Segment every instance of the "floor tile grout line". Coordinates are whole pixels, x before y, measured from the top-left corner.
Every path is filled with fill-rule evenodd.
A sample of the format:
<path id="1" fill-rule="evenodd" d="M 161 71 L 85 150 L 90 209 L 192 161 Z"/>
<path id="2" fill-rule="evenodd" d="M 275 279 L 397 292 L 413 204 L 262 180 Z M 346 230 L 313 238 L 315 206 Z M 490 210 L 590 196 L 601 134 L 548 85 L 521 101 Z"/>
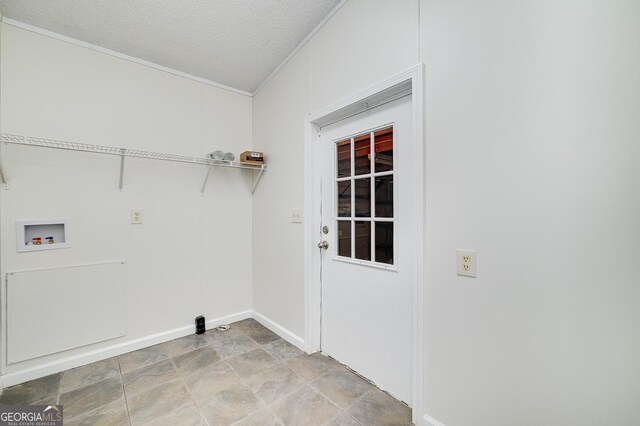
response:
<path id="1" fill-rule="evenodd" d="M 346 411 L 344 411 L 344 412 L 346 416 L 357 424 L 359 425 L 363 425 L 362 424 L 361 422 L 357 420 Z"/>
<path id="2" fill-rule="evenodd" d="M 128 400 L 126 392 L 124 385 L 124 379 L 120 363 L 120 361 L 119 357 L 116 357 L 117 365 L 118 363 L 118 368 L 122 385 L 122 388 L 125 405 L 126 410 L 127 414 L 127 418 L 130 426 L 132 425 L 131 417 Z"/>
<path id="3" fill-rule="evenodd" d="M 332 417 L 323 422 L 320 426 L 324 426 L 328 424 L 334 420 L 339 416 L 344 413 L 344 410 L 341 410 Z"/>
<path id="4" fill-rule="evenodd" d="M 178 373 L 173 363 L 172 363 L 170 358 L 168 358 L 145 366 L 138 369 L 127 372 L 124 374 L 127 374 L 146 368 L 154 366 L 163 362 L 169 361 L 172 365 L 176 374 L 176 378 L 177 378 Z M 137 392 L 131 395 L 130 394 L 131 398 L 133 398 L 148 392 L 162 385 L 167 382 L 163 382 L 152 386 L 142 391 Z M 124 386 L 124 377 L 122 377 L 123 383 Z M 175 380 L 175 378 L 169 380 L 167 381 Z M 125 391 L 125 395 L 127 395 L 126 389 Z"/>
<path id="5" fill-rule="evenodd" d="M 373 388 L 375 389 L 371 389 L 366 392 L 358 398 L 352 403 L 347 407 L 344 409 L 345 413 L 351 417 L 347 412 L 348 410 L 352 408 L 358 403 L 370 394 L 374 392 L 377 388 Z"/>
<path id="6" fill-rule="evenodd" d="M 197 411 L 200 416 L 201 420 L 203 420 L 207 425 L 211 425 L 208 420 L 202 411 L 198 402 L 198 401 L 192 393 L 189 387 L 183 378 L 183 374 L 179 372 L 172 358 L 170 357 L 170 361 L 173 365 L 177 375 L 182 384 L 185 388 L 192 401 L 195 406 Z M 205 366 L 201 368 L 205 368 Z M 197 371 L 197 369 L 193 371 Z"/>
<path id="7" fill-rule="evenodd" d="M 318 389 L 314 387 L 309 384 L 309 387 L 326 399 L 335 406 L 340 410 L 338 411 L 343 411 L 350 407 L 353 404 L 349 404 L 346 408 L 343 409 L 341 405 L 340 405 L 335 401 Z"/>
<path id="8" fill-rule="evenodd" d="M 335 369 L 316 377 L 317 378 L 308 383 L 312 388 L 322 395 L 330 401 L 335 405 L 342 409 L 342 407 L 336 402 L 326 395 L 316 387 L 311 385 L 311 383 L 316 381 L 321 378 L 327 376 L 335 370 Z M 368 381 L 366 382 L 374 387 L 369 389 L 362 394 L 344 408 L 345 411 L 350 408 L 362 399 L 368 394 L 376 389 L 380 390 L 376 385 Z M 345 366 L 342 363 L 341 366 Z"/>
<path id="9" fill-rule="evenodd" d="M 314 382 L 320 378 L 327 376 L 332 372 L 336 371 L 336 368 L 333 368 L 328 371 L 324 373 L 309 381 L 307 384 L 312 389 L 325 398 L 334 405 L 340 410 L 335 416 L 323 423 L 323 425 L 334 419 L 340 415 L 340 413 L 343 413 L 352 420 L 359 424 L 362 424 L 346 412 L 361 400 L 376 389 L 380 389 L 367 379 L 366 382 L 375 387 L 366 391 L 352 402 L 343 408 L 335 401 L 316 387 L 311 385 L 312 382 Z M 338 363 L 339 367 L 344 367 L 348 371 L 353 373 L 353 371 L 343 364 L 334 359 L 335 358 L 327 357 Z M 360 379 L 360 375 L 356 374 Z"/>
<path id="10" fill-rule="evenodd" d="M 241 386 L 247 390 L 257 399 L 259 403 L 262 403 L 262 406 L 259 408 L 250 412 L 236 422 L 235 423 L 239 422 L 245 419 L 252 414 L 253 414 L 264 408 L 267 408 L 267 404 L 260 399 L 245 383 L 240 383 L 240 387 Z"/>
<path id="11" fill-rule="evenodd" d="M 255 392 L 253 390 L 249 389 L 255 396 L 265 404 L 265 408 L 275 404 L 285 398 L 291 395 L 299 390 L 307 384 L 303 379 L 292 370 L 285 364 L 276 364 L 268 369 L 274 368 L 280 366 L 284 367 L 293 373 L 296 377 L 300 379 L 303 384 L 299 386 L 294 390 L 289 393 L 283 395 L 278 398 L 270 403 L 265 400 L 259 395 Z M 247 380 L 240 376 L 239 374 L 240 380 Z"/>
<path id="12" fill-rule="evenodd" d="M 160 384 L 151 387 L 143 392 L 140 392 L 133 397 L 137 397 L 153 390 L 158 388 L 164 384 L 173 381 L 177 381 L 179 380 L 186 390 L 193 404 L 196 408 L 201 416 L 201 419 L 204 420 L 207 425 L 210 425 L 206 419 L 202 414 L 198 405 L 194 397 L 190 392 L 188 387 L 182 378 L 181 374 L 179 373 L 175 364 L 172 357 L 168 357 L 167 359 L 160 361 L 156 363 L 150 364 L 148 366 L 157 364 L 168 360 L 172 365 L 176 373 L 176 377 L 170 380 Z M 182 405 L 184 406 L 177 407 L 174 411 L 178 410 L 189 405 Z M 149 423 L 154 420 L 142 422 L 142 426 Z M 131 419 L 129 424 L 132 424 Z"/>
<path id="13" fill-rule="evenodd" d="M 266 408 L 266 409 L 273 417 L 277 421 L 278 425 L 284 425 L 284 421 L 281 421 L 281 420 L 274 411 L 271 407 L 271 405 L 267 405 Z"/>
<path id="14" fill-rule="evenodd" d="M 256 412 L 264 408 L 267 408 L 267 404 L 257 395 L 242 381 L 242 377 L 233 367 L 227 360 L 234 357 L 239 356 L 246 352 L 241 353 L 221 360 L 213 364 L 225 363 L 238 377 L 238 385 L 241 386 L 250 392 L 262 405 L 257 409 L 247 414 L 243 417 L 234 423 L 234 424 L 239 422 L 243 420 L 247 417 Z M 209 423 L 206 418 L 202 412 L 200 408 L 198 399 L 194 396 L 186 383 L 182 377 L 183 375 L 182 373 L 178 373 L 181 380 L 187 391 L 193 400 L 197 408 L 199 413 L 208 425 Z M 206 368 L 208 366 L 204 366 L 197 369 L 184 374 L 191 373 L 198 370 Z M 202 398 L 200 402 L 208 399 L 206 398 Z M 225 390 L 226 389 L 221 389 L 221 391 Z"/>
<path id="15" fill-rule="evenodd" d="M 64 370 L 61 374 L 60 378 L 60 382 L 58 386 L 58 389 L 56 397 L 56 405 L 59 405 L 59 403 L 61 396 L 62 385 L 64 377 L 64 376 L 68 370 Z"/>

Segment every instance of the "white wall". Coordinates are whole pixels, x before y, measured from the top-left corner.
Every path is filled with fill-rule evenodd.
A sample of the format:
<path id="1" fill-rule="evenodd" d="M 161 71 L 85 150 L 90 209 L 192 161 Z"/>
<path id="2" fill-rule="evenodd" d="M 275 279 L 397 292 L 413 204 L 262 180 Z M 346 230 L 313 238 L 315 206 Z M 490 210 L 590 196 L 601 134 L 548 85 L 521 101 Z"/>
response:
<path id="1" fill-rule="evenodd" d="M 285 68 L 254 97 L 254 144 L 269 155 L 269 161 L 290 164 L 270 176 L 254 200 L 254 307 L 297 333 L 302 333 L 304 316 L 300 259 L 302 232 L 289 222 L 289 210 L 302 204 L 302 117 L 399 72 L 420 61 L 426 63 L 427 245 L 425 291 L 425 414 L 445 425 L 576 424 L 639 424 L 640 413 L 634 405 L 640 398 L 640 287 L 632 262 L 640 253 L 639 147 L 640 80 L 638 1 L 513 2 L 493 0 L 486 2 L 428 0 L 399 2 L 370 2 L 350 0 Z M 455 248 L 478 250 L 478 279 L 455 276 Z"/>
<path id="2" fill-rule="evenodd" d="M 2 25 L 2 131 L 200 155 L 218 147 L 237 152 L 252 145 L 267 154 L 269 166 L 251 204 L 248 194 L 249 177 L 218 170 L 202 197 L 198 191 L 204 171 L 189 165 L 128 161 L 123 192 L 117 190 L 117 159 L 3 147 L 3 160 L 13 188 L 2 193 L 2 271 L 121 258 L 128 260 L 128 339 L 190 324 L 197 312 L 217 317 L 250 308 L 253 290 L 253 308 L 300 337 L 304 332 L 304 304 L 302 263 L 302 226 L 290 223 L 290 209 L 303 207 L 302 170 L 303 117 L 422 61 L 426 64 L 427 242 L 425 293 L 425 412 L 445 425 L 572 424 L 640 424 L 640 367 L 640 287 L 633 262 L 640 253 L 639 141 L 640 77 L 638 2 L 633 0 L 542 2 L 409 0 L 398 2 L 350 0 L 255 97 L 251 99 Z M 14 218 L 34 215 L 71 217 L 74 225 L 74 248 L 57 252 L 15 254 Z M 478 250 L 478 279 L 455 276 L 455 248 Z M 145 209 L 145 224 L 136 228 L 127 222 L 130 208 Z"/>
<path id="3" fill-rule="evenodd" d="M 418 62 L 418 3 L 414 0 L 393 1 L 350 0 L 326 24 L 260 92 L 254 96 L 253 117 L 254 148 L 265 152 L 270 167 L 253 199 L 254 238 L 254 308 L 300 337 L 304 337 L 303 234 L 302 225 L 290 223 L 291 208 L 303 208 L 303 167 L 304 118 L 309 113 L 330 105 L 381 80 L 403 71 Z"/>
<path id="4" fill-rule="evenodd" d="M 197 165 L 126 159 L 123 192 L 118 191 L 119 158 L 92 154 L 56 151 L 9 145 L 2 147 L 2 160 L 11 188 L 0 192 L 2 208 L 2 281 L 4 297 L 5 275 L 7 271 L 125 259 L 127 263 L 126 318 L 126 337 L 10 366 L 5 371 L 12 374 L 106 347 L 193 325 L 194 316 L 204 314 L 209 320 L 251 309 L 251 176 L 239 170 L 214 170 L 204 194 L 199 193 L 206 171 Z M 156 151 L 201 156 L 218 148 L 238 153 L 251 147 L 252 98 L 14 27 L 2 23 L 1 46 L 1 132 Z M 31 253 L 16 253 L 14 220 L 27 217 L 70 217 L 73 241 L 70 249 Z M 129 224 L 130 209 L 144 209 L 144 225 Z"/>
<path id="5" fill-rule="evenodd" d="M 426 64 L 427 244 L 425 295 L 425 411 L 444 425 L 640 425 L 640 282 L 634 262 L 640 255 L 640 119 L 640 3 L 636 1 L 559 1 L 516 2 L 504 0 L 447 2 L 438 0 L 421 1 L 422 59 Z M 455 276 L 454 257 L 456 247 L 478 250 L 478 279 Z"/>
<path id="6" fill-rule="evenodd" d="M 419 60 L 418 52 L 418 2 L 414 0 L 389 1 L 385 0 L 349 0 L 323 27 L 310 41 L 310 112 L 314 112 L 333 104 L 353 94 L 403 71 L 417 64 Z"/>
<path id="7" fill-rule="evenodd" d="M 269 318 L 299 337 L 304 339 L 304 289 L 302 277 L 303 273 L 303 227 L 290 221 L 291 208 L 303 208 L 303 143 L 304 119 L 309 107 L 309 48 L 304 46 L 293 58 L 262 90 L 259 95 L 254 97 L 253 145 L 256 150 L 264 152 L 269 169 L 264 175 L 253 197 L 253 304 L 254 310 Z"/>

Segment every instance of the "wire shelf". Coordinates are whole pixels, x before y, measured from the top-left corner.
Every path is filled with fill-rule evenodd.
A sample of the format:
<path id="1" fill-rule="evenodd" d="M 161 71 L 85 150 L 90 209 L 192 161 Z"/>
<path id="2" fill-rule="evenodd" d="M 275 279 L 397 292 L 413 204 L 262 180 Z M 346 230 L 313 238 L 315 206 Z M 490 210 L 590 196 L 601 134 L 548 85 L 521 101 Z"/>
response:
<path id="1" fill-rule="evenodd" d="M 266 169 L 266 165 L 259 165 L 210 159 L 205 157 L 196 157 L 183 155 L 114 147 L 88 144 L 58 140 L 25 136 L 12 134 L 0 133 L 0 142 L 11 144 L 42 147 L 65 150 L 77 151 L 131 157 L 167 161 L 189 163 L 210 166 L 216 166 L 256 170 L 262 170 Z"/>
<path id="2" fill-rule="evenodd" d="M 51 139 L 26 136 L 4 133 L 0 133 L 0 143 L 49 148 L 56 149 L 85 152 L 121 156 L 120 188 L 122 188 L 122 170 L 124 166 L 124 157 L 128 157 L 203 165 L 210 168 L 202 188 L 203 193 L 208 178 L 213 167 L 223 167 L 260 171 L 251 191 L 252 193 L 261 177 L 262 172 L 266 170 L 266 165 L 252 164 L 221 160 L 216 160 L 206 157 L 198 157 L 149 151 L 98 145 L 94 145 Z M 0 177 L 4 183 L 5 181 L 0 165 Z"/>

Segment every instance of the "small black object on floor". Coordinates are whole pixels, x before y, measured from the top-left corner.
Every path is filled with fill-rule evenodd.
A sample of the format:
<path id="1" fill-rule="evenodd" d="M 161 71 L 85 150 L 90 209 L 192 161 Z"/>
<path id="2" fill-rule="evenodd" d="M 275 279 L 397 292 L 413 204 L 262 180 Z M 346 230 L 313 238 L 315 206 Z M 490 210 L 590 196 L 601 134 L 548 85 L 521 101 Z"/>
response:
<path id="1" fill-rule="evenodd" d="M 195 319 L 196 330 L 196 334 L 204 334 L 205 332 L 205 320 L 204 316 L 197 316 Z"/>

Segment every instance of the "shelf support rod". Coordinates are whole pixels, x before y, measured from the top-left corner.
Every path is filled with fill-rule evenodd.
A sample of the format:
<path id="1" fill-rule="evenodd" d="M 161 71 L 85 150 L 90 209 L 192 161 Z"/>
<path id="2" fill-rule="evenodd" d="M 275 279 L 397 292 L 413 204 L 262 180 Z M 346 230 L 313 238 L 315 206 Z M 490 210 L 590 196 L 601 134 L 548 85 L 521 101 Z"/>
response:
<path id="1" fill-rule="evenodd" d="M 255 189 L 257 186 L 261 178 L 264 171 L 264 168 L 263 168 L 261 169 L 260 169 L 259 173 L 251 189 L 251 194 L 253 194 Z"/>
<path id="2" fill-rule="evenodd" d="M 121 192 L 123 185 L 124 163 L 125 161 L 125 149 L 121 149 L 120 160 L 120 167 L 119 184 L 119 188 Z"/>
<path id="3" fill-rule="evenodd" d="M 0 181 L 2 189 L 6 189 L 5 190 L 9 189 L 9 185 L 6 179 L 2 162 L 2 156 L 0 156 Z M 6 147 L 6 143 L 2 145 Z"/>
<path id="4" fill-rule="evenodd" d="M 0 183 L 2 184 L 2 188 L 4 189 L 8 189 L 9 188 L 8 183 L 5 178 L 4 171 L 2 166 L 2 162 L 0 159 Z"/>
<path id="5" fill-rule="evenodd" d="M 201 188 L 201 193 L 204 193 L 205 188 L 212 170 L 214 165 L 213 161 L 212 163 L 211 163 L 204 181 Z"/>

